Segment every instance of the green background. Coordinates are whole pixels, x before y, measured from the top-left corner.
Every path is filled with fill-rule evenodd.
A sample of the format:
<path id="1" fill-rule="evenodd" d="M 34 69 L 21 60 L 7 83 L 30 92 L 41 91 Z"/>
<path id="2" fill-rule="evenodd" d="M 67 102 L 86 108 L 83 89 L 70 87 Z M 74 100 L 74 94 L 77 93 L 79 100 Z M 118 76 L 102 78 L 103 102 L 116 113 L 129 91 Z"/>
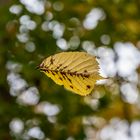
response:
<path id="1" fill-rule="evenodd" d="M 46 57 L 53 54 L 64 51 L 85 51 L 82 46 L 82 42 L 87 41 L 94 42 L 96 47 L 93 50 L 103 46 L 114 51 L 114 44 L 117 42 L 131 42 L 136 48 L 140 49 L 140 1 L 136 0 L 77 0 L 57 1 L 49 0 L 43 1 L 44 12 L 40 14 L 36 12 L 31 12 L 26 5 L 17 0 L 1 0 L 0 3 L 0 140 L 7 140 L 41 139 L 52 140 L 108 140 L 105 138 L 100 137 L 100 132 L 116 118 L 118 122 L 126 122 L 130 135 L 130 139 L 132 136 L 130 127 L 136 119 L 139 123 L 140 115 L 140 110 L 138 102 L 131 103 L 123 98 L 120 88 L 121 84 L 128 82 L 126 78 L 115 75 L 109 79 L 112 81 L 107 84 L 95 86 L 94 93 L 86 97 L 83 97 L 72 93 L 66 90 L 61 86 L 56 85 L 53 81 L 35 69 L 41 62 Z M 56 43 L 58 38 L 54 36 L 54 26 L 52 29 L 48 29 L 50 23 L 53 23 L 61 25 L 64 30 L 62 37 L 67 43 L 74 36 L 79 39 L 77 45 L 71 46 L 66 50 L 61 49 Z M 90 11 L 96 8 L 102 10 L 106 17 L 98 20 L 97 26 L 92 29 L 88 29 L 82 24 Z M 28 26 L 22 29 L 21 19 L 24 15 L 28 15 L 30 20 L 35 22 L 36 27 L 29 29 Z M 30 103 L 27 98 L 33 98 L 32 96 L 26 97 L 22 100 L 22 94 L 32 89 L 35 94 L 37 101 Z M 39 128 L 41 134 L 37 137 L 31 136 L 28 132 L 33 128 Z M 101 39 L 101 35 L 106 35 L 111 40 L 105 45 Z M 11 7 L 15 5 L 22 9 L 15 14 L 13 13 Z M 39 107 L 44 104 L 49 106 L 46 107 L 47 113 L 39 111 Z M 139 80 L 137 82 L 132 84 L 137 88 L 138 94 L 140 89 Z M 24 34 L 26 36 L 22 41 L 17 37 Z M 140 70 L 138 65 L 135 71 L 139 77 Z M 20 124 L 20 128 L 12 126 L 13 124 L 18 122 Z M 46 31 L 42 30 L 43 23 L 48 25 L 44 27 Z M 23 87 L 19 87 L 24 83 L 26 83 Z M 115 137 L 110 139 L 116 140 Z M 137 99 L 139 101 L 139 93 Z M 127 135 L 128 132 L 123 132 Z M 12 80 L 8 80 L 12 77 Z"/>

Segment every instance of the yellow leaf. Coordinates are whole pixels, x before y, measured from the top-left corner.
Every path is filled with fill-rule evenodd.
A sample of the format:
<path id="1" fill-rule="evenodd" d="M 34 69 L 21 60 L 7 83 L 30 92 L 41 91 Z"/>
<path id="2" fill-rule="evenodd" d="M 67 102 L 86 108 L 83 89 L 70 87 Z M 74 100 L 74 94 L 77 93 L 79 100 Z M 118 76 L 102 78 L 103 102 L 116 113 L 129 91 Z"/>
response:
<path id="1" fill-rule="evenodd" d="M 67 89 L 82 96 L 90 94 L 93 89 L 95 84 L 97 80 L 103 79 L 99 74 L 99 68 L 98 63 L 96 59 L 96 57 L 90 55 L 84 52 L 63 52 L 51 56 L 43 60 L 44 61 L 40 64 L 39 69 L 43 72 L 49 77 L 57 84 L 62 85 Z"/>

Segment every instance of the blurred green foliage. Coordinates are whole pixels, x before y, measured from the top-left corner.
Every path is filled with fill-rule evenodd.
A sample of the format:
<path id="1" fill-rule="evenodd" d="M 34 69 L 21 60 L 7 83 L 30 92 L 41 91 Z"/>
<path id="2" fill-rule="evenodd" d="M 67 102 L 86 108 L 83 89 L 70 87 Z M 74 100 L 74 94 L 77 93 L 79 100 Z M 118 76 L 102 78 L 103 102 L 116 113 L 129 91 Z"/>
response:
<path id="1" fill-rule="evenodd" d="M 108 1 L 104 0 L 86 0 L 48 1 L 48 0 L 44 2 L 45 12 L 40 15 L 29 11 L 24 4 L 20 3 L 20 1 L 2 0 L 0 3 L 0 71 L 0 125 L 0 140 L 25 139 L 24 136 L 28 130 L 34 126 L 39 126 L 45 135 L 43 139 L 48 138 L 52 140 L 65 140 L 69 137 L 73 137 L 77 140 L 83 140 L 87 137 L 85 133 L 86 124 L 83 124 L 83 117 L 95 116 L 104 118 L 107 123 L 111 118 L 116 117 L 128 120 L 129 123 L 134 119 L 140 117 L 139 110 L 136 104 L 129 104 L 124 101 L 119 93 L 119 84 L 117 81 L 115 84 L 116 91 L 112 90 L 110 86 L 102 85 L 103 86 L 98 85 L 95 89 L 95 95 L 90 95 L 87 97 L 81 97 L 68 91 L 52 82 L 52 81 L 34 68 L 46 57 L 52 54 L 63 51 L 63 50 L 56 46 L 56 39 L 53 35 L 53 31 L 49 30 L 45 32 L 42 28 L 42 24 L 47 20 L 48 13 L 53 15 L 51 21 L 55 20 L 63 25 L 65 29 L 63 37 L 68 41 L 73 35 L 79 36 L 81 42 L 85 40 L 93 41 L 97 47 L 104 45 L 101 41 L 101 35 L 108 34 L 111 40 L 107 47 L 113 48 L 115 42 L 120 41 L 124 42 L 129 41 L 136 45 L 140 38 L 140 1 L 136 0 L 112 0 Z M 95 28 L 91 30 L 84 28 L 82 23 L 86 16 L 92 8 L 101 8 L 105 14 L 105 18 L 99 22 Z M 10 85 L 7 80 L 8 75 L 13 72 L 18 75 L 27 82 L 27 86 L 23 89 L 17 95 L 13 96 L 10 93 Z M 18 100 L 18 96 L 25 90 L 31 87 L 36 87 L 39 92 L 39 101 L 33 105 L 21 103 Z M 26 41 L 20 41 L 17 36 L 20 32 L 21 25 L 20 21 L 22 15 L 28 15 L 36 24 L 36 28 L 32 30 L 24 31 L 28 36 Z M 47 116 L 43 113 L 38 113 L 37 108 L 38 104 L 46 101 L 59 106 L 60 112 L 53 116 Z M 24 122 L 24 128 L 20 134 L 14 134 L 9 127 L 10 123 L 14 118 L 18 118 Z M 19 14 L 14 14 L 9 11 L 9 8 L 14 5 L 19 5 L 23 8 Z M 20 70 L 14 69 L 6 69 L 9 62 L 20 65 L 21 69 Z M 33 42 L 35 45 L 35 49 L 33 52 L 26 49 L 28 42 Z M 55 10 L 53 4 L 60 1 L 63 6 L 62 10 Z M 83 49 L 81 43 L 75 48 L 70 48 L 66 51 L 82 51 Z M 94 100 L 96 97 L 98 102 L 98 107 L 90 105 L 90 102 Z M 102 128 L 95 126 L 92 127 L 97 131 Z M 117 92 L 117 94 L 113 94 L 113 92 Z M 99 98 L 97 98 L 98 94 L 100 94 Z M 49 120 L 52 117 L 52 122 Z"/>

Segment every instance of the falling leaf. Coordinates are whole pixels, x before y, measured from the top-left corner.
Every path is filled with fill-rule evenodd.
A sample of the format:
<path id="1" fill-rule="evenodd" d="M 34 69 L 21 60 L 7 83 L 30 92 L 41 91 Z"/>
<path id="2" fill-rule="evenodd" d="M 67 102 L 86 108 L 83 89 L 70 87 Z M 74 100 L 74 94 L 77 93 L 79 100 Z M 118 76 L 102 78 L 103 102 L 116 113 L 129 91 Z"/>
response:
<path id="1" fill-rule="evenodd" d="M 51 56 L 43 60 L 43 62 L 39 65 L 39 69 L 43 72 L 49 77 L 57 84 L 62 85 L 64 85 L 65 88 L 73 92 L 83 96 L 90 94 L 93 89 L 95 84 L 97 80 L 103 79 L 104 78 L 99 75 L 99 66 L 97 61 L 95 57 L 84 52 L 63 52 Z"/>

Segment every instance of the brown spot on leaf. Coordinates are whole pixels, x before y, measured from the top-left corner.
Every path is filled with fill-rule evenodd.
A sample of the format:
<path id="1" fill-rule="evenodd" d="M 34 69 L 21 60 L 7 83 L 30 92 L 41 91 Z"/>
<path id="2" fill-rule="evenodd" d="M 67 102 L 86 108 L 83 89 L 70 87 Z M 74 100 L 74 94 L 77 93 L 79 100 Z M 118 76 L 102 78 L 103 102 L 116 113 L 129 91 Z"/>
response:
<path id="1" fill-rule="evenodd" d="M 71 79 L 67 77 L 66 73 L 65 75 L 65 79 L 66 77 L 70 83 L 72 83 Z"/>
<path id="2" fill-rule="evenodd" d="M 78 72 L 77 76 L 79 77 L 80 75 Z"/>
<path id="3" fill-rule="evenodd" d="M 89 78 L 89 75 L 85 74 L 84 73 L 84 77 Z"/>
<path id="4" fill-rule="evenodd" d="M 50 61 L 52 65 L 53 64 L 55 60 L 55 58 L 54 60 L 52 56 Z"/>
<path id="5" fill-rule="evenodd" d="M 66 66 L 64 67 L 62 68 L 64 69 L 68 67 Z"/>
<path id="6" fill-rule="evenodd" d="M 73 77 L 72 73 L 69 73 L 71 77 L 72 75 Z"/>
<path id="7" fill-rule="evenodd" d="M 92 87 L 89 85 L 87 85 L 87 88 L 90 89 Z"/>
<path id="8" fill-rule="evenodd" d="M 66 81 L 65 75 L 62 74 L 63 77 Z"/>
<path id="9" fill-rule="evenodd" d="M 55 70 L 56 75 L 59 71 L 57 70 Z"/>
<path id="10" fill-rule="evenodd" d="M 66 71 L 69 73 L 70 73 L 70 70 Z"/>
<path id="11" fill-rule="evenodd" d="M 71 78 L 70 80 L 67 76 L 67 80 L 68 79 L 70 83 L 72 83 Z"/>
<path id="12" fill-rule="evenodd" d="M 64 80 L 60 77 L 58 78 L 62 81 Z"/>
<path id="13" fill-rule="evenodd" d="M 70 86 L 73 90 L 73 86 L 71 85 Z"/>
<path id="14" fill-rule="evenodd" d="M 59 64 L 56 68 L 57 69 L 59 69 L 62 65 L 63 64 Z"/>
<path id="15" fill-rule="evenodd" d="M 60 69 L 59 70 L 59 71 L 63 71 L 63 68 L 62 68 Z"/>
<path id="16" fill-rule="evenodd" d="M 74 75 L 78 74 L 77 73 L 77 71 L 73 72 Z"/>
<path id="17" fill-rule="evenodd" d="M 54 75 L 56 74 L 52 71 L 51 70 L 52 75 Z"/>
<path id="18" fill-rule="evenodd" d="M 85 73 L 87 73 L 87 70 L 84 70 Z"/>

